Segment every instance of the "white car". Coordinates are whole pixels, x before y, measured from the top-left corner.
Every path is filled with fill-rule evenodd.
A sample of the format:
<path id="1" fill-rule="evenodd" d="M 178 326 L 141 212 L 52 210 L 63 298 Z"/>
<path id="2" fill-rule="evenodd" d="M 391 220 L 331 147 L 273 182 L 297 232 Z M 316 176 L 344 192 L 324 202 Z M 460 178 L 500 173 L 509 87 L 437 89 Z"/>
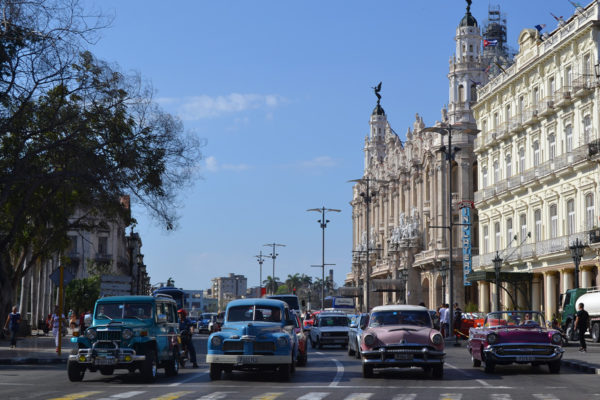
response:
<path id="1" fill-rule="evenodd" d="M 321 349 L 324 345 L 338 345 L 347 348 L 349 337 L 349 319 L 346 314 L 337 312 L 321 312 L 317 317 L 310 331 L 310 341 L 312 347 Z"/>

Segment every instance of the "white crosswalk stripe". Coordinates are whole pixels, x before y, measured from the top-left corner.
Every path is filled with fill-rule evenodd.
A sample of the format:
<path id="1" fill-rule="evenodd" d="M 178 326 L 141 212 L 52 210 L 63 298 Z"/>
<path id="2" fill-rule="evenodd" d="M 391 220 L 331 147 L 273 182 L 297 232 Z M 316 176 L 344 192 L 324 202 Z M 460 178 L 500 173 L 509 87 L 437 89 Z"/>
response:
<path id="1" fill-rule="evenodd" d="M 439 400 L 461 400 L 462 398 L 462 394 L 460 393 L 446 393 L 444 394 L 440 394 Z"/>
<path id="2" fill-rule="evenodd" d="M 490 400 L 511 400 L 511 398 L 512 398 L 510 394 L 490 394 Z"/>
<path id="3" fill-rule="evenodd" d="M 216 400 L 225 399 L 230 395 L 237 393 L 238 392 L 215 392 L 201 397 L 197 400 Z"/>
<path id="4" fill-rule="evenodd" d="M 329 395 L 331 393 L 323 392 L 310 392 L 298 398 L 297 400 L 321 400 Z"/>
<path id="5" fill-rule="evenodd" d="M 345 400 L 367 400 L 372 397 L 374 393 L 355 393 L 346 397 Z"/>
<path id="6" fill-rule="evenodd" d="M 555 395 L 551 394 L 533 394 L 533 396 L 535 399 L 542 400 L 560 400 Z"/>
<path id="7" fill-rule="evenodd" d="M 393 400 L 415 400 L 417 395 L 415 394 L 399 394 L 394 397 L 393 396 Z"/>

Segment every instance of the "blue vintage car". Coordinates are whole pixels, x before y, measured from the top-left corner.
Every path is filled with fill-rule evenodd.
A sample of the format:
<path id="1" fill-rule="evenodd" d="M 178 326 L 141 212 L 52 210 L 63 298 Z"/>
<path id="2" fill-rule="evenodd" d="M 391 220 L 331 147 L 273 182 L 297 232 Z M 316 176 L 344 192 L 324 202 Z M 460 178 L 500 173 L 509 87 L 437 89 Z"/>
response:
<path id="1" fill-rule="evenodd" d="M 180 351 L 180 340 L 178 336 L 177 304 L 170 296 L 160 295 L 156 297 L 150 296 L 122 296 L 106 297 L 98 300 L 95 306 L 92 323 L 83 336 L 75 337 L 71 340 L 76 346 L 69 357 L 67 365 L 68 376 L 71 381 L 82 381 L 86 370 L 93 372 L 99 371 L 104 375 L 110 375 L 117 369 L 140 370 L 145 381 L 152 382 L 156 380 L 158 368 L 165 368 L 167 375 L 176 375 L 179 369 Z"/>
<path id="2" fill-rule="evenodd" d="M 208 347 L 206 360 L 210 367 L 210 380 L 217 380 L 221 378 L 222 372 L 230 373 L 234 370 L 260 370 L 265 369 L 276 370 L 282 380 L 287 380 L 294 371 L 298 348 L 297 338 L 294 332 L 293 316 L 290 312 L 288 305 L 284 301 L 268 299 L 244 299 L 231 301 L 227 307 L 224 324 L 219 332 L 211 334 L 208 340 Z"/>

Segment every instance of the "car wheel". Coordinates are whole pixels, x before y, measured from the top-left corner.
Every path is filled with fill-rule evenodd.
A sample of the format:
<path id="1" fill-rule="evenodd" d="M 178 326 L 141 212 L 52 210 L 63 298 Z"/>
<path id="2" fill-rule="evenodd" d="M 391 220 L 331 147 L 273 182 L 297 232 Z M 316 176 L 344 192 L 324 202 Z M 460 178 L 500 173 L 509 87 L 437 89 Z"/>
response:
<path id="1" fill-rule="evenodd" d="M 356 359 L 361 359 L 361 357 L 360 346 L 356 351 L 355 355 Z"/>
<path id="2" fill-rule="evenodd" d="M 291 375 L 291 370 L 292 368 L 291 364 L 280 364 L 278 368 L 278 373 L 280 380 L 284 381 L 288 381 L 290 379 Z"/>
<path id="3" fill-rule="evenodd" d="M 443 365 L 435 365 L 437 366 L 432 367 L 432 377 L 435 379 L 442 379 L 443 377 L 443 371 L 444 373 Z"/>
<path id="4" fill-rule="evenodd" d="M 351 345 L 348 344 L 347 348 L 347 352 L 348 356 L 352 356 L 356 353 L 355 352 Z"/>
<path id="5" fill-rule="evenodd" d="M 493 373 L 495 369 L 495 363 L 492 361 L 487 361 L 486 359 L 485 364 L 484 371 L 487 373 Z"/>
<path id="6" fill-rule="evenodd" d="M 99 369 L 99 370 L 101 374 L 106 376 L 111 375 L 113 375 L 114 371 L 114 368 L 112 367 L 103 367 Z"/>
<path id="7" fill-rule="evenodd" d="M 475 367 L 480 367 L 481 365 L 481 360 L 475 358 L 471 352 L 471 356 L 472 366 Z"/>
<path id="8" fill-rule="evenodd" d="M 317 345 L 318 349 L 323 349 L 323 344 L 321 342 L 319 337 L 317 337 Z"/>
<path id="9" fill-rule="evenodd" d="M 222 369 L 220 365 L 212 363 L 211 362 L 209 369 L 209 376 L 211 380 L 220 380 L 221 378 Z"/>
<path id="10" fill-rule="evenodd" d="M 157 376 L 157 372 L 158 366 L 157 368 L 156 352 L 153 350 L 149 350 L 145 354 L 146 358 L 143 362 L 141 368 L 140 368 L 143 379 L 148 383 L 152 383 L 156 381 Z"/>
<path id="11" fill-rule="evenodd" d="M 576 334 L 576 330 L 574 326 L 574 321 L 569 321 L 565 332 L 565 337 L 566 335 L 567 340 L 572 341 L 576 341 L 577 339 Z"/>
<path id="12" fill-rule="evenodd" d="M 600 342 L 600 322 L 596 322 L 592 324 L 591 333 L 591 335 L 593 342 L 597 343 Z"/>
<path id="13" fill-rule="evenodd" d="M 81 367 L 76 361 L 68 361 L 67 366 L 68 376 L 69 380 L 73 382 L 77 382 L 82 381 L 83 378 L 85 373 L 85 368 Z"/>
<path id="14" fill-rule="evenodd" d="M 316 348 L 316 344 L 315 343 L 312 339 L 312 336 L 309 340 L 311 345 L 311 348 L 315 349 Z"/>
<path id="15" fill-rule="evenodd" d="M 178 375 L 179 369 L 179 351 L 180 350 L 176 349 L 173 351 L 173 355 L 171 360 L 167 361 L 165 368 L 166 375 L 169 376 L 174 376 Z"/>
<path id="16" fill-rule="evenodd" d="M 291 358 L 291 362 L 290 366 L 291 370 L 291 373 L 295 373 L 296 367 L 296 365 L 294 355 L 292 351 Z"/>
<path id="17" fill-rule="evenodd" d="M 556 374 L 560 373 L 561 363 L 561 362 L 559 359 L 558 361 L 554 361 L 549 363 L 548 365 L 550 373 L 555 374 Z"/>
<path id="18" fill-rule="evenodd" d="M 307 362 L 307 354 L 306 352 L 303 354 L 299 354 L 297 362 L 297 366 L 306 366 Z"/>
<path id="19" fill-rule="evenodd" d="M 369 365 L 370 364 L 363 363 L 362 370 L 363 368 L 363 377 L 366 378 L 372 378 L 374 375 L 373 370 L 373 366 Z"/>

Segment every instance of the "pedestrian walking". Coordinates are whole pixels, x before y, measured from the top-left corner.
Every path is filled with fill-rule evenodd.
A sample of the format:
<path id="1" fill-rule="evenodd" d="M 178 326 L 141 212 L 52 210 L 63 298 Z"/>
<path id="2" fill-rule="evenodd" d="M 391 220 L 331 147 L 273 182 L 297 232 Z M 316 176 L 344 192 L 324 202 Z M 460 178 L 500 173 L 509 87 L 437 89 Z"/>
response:
<path id="1" fill-rule="evenodd" d="M 584 336 L 588 329 L 589 323 L 589 316 L 588 312 L 584 308 L 584 303 L 578 303 L 578 311 L 576 315 L 575 325 L 575 329 L 579 330 L 579 335 L 580 345 L 579 352 L 587 352 L 587 347 Z"/>
<path id="2" fill-rule="evenodd" d="M 51 317 L 51 326 L 52 332 L 55 338 L 56 353 L 57 352 L 59 351 L 59 331 L 62 327 L 61 326 L 61 321 L 63 326 L 65 324 L 64 320 L 65 318 L 64 314 L 59 315 L 59 308 L 57 304 L 54 309 L 54 312 Z"/>
<path id="3" fill-rule="evenodd" d="M 11 344 L 10 348 L 12 349 L 16 348 L 16 340 L 17 334 L 19 330 L 19 325 L 21 321 L 21 316 L 18 310 L 17 306 L 13 306 L 12 311 L 8 316 L 5 324 L 4 328 L 9 330 L 10 336 L 10 340 Z"/>
<path id="4" fill-rule="evenodd" d="M 455 346 L 460 346 L 459 340 L 459 336 L 461 333 L 460 331 L 462 323 L 462 311 L 460 308 L 458 303 L 455 303 L 454 306 L 453 325 L 455 337 Z"/>
<path id="5" fill-rule="evenodd" d="M 449 325 L 450 317 L 449 306 L 447 303 L 443 303 L 445 304 L 442 304 L 442 308 L 440 310 L 440 320 L 442 332 L 443 337 L 448 337 L 449 335 Z"/>

